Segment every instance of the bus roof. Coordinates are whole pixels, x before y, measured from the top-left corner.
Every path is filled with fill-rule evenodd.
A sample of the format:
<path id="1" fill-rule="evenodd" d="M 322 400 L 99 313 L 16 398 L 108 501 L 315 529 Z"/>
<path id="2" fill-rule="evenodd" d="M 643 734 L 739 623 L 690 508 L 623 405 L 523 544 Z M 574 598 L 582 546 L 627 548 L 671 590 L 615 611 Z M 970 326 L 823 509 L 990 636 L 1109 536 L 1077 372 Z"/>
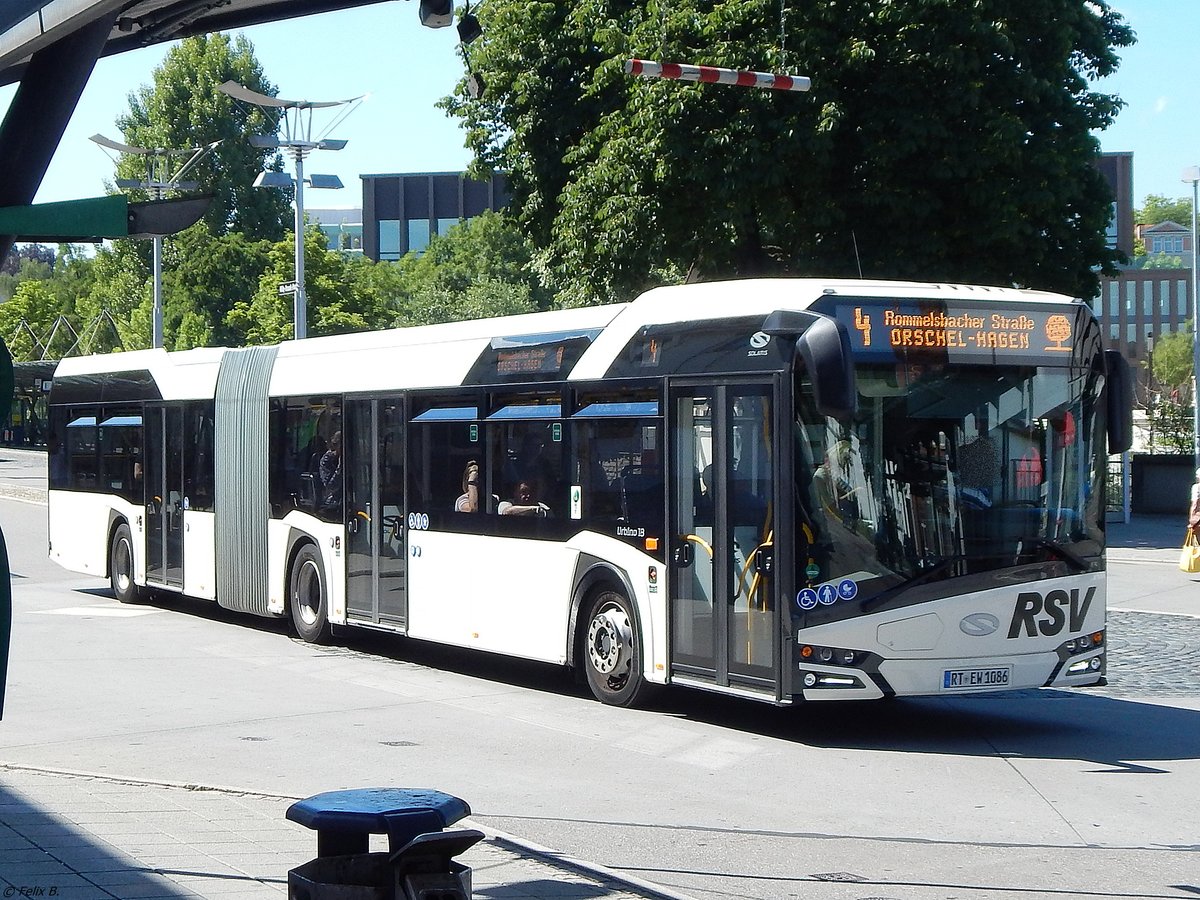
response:
<path id="1" fill-rule="evenodd" d="M 558 377 L 574 381 L 602 379 L 642 329 L 765 316 L 776 310 L 805 310 L 824 297 L 1000 303 L 1049 304 L 1079 303 L 1064 295 L 1010 288 L 884 281 L 777 278 L 710 282 L 655 288 L 630 303 L 553 311 L 452 323 L 310 338 L 280 343 L 271 378 L 270 394 L 276 396 L 455 386 L 475 382 L 471 376 L 489 350 L 503 356 L 505 349 L 554 344 L 575 346 L 578 355 L 569 357 Z M 148 370 L 165 399 L 211 398 L 224 348 L 206 348 L 167 354 L 164 350 L 147 350 L 65 359 L 58 366 L 56 378 Z"/>

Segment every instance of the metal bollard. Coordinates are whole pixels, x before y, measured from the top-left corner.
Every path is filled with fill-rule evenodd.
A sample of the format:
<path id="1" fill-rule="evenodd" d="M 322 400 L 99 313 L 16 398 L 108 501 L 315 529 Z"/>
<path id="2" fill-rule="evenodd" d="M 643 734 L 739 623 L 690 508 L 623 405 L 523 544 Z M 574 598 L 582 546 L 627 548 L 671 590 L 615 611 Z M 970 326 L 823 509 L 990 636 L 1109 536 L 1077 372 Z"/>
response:
<path id="1" fill-rule="evenodd" d="M 442 831 L 446 827 L 471 812 L 464 801 L 438 791 L 376 788 L 322 793 L 295 803 L 287 810 L 286 817 L 318 832 L 318 857 L 288 872 L 289 898 L 293 900 L 469 900 L 472 894 L 470 868 L 452 859 L 485 837 L 477 830 Z M 368 853 L 370 834 L 388 834 L 388 852 Z"/>

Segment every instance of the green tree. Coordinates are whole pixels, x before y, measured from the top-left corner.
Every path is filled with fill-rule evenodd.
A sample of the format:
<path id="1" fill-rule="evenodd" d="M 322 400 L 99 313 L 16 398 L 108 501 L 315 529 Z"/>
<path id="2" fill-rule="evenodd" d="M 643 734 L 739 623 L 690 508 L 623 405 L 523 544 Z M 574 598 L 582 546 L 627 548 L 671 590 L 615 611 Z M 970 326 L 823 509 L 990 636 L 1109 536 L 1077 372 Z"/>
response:
<path id="1" fill-rule="evenodd" d="M 1171 200 L 1161 195 L 1151 195 L 1146 196 L 1142 207 L 1134 212 L 1138 224 L 1154 225 L 1169 221 L 1185 225 L 1190 223 L 1192 202 L 1190 198 L 1183 197 Z"/>
<path id="2" fill-rule="evenodd" d="M 524 314 L 538 311 L 527 286 L 485 278 L 458 291 L 436 284 L 423 288 L 413 297 L 404 320 L 404 325 L 422 325 Z"/>
<path id="3" fill-rule="evenodd" d="M 1151 437 L 1151 449 L 1172 452 L 1189 452 L 1192 446 L 1192 408 L 1193 338 L 1190 322 L 1185 324 L 1184 330 L 1163 335 L 1155 344 L 1149 362 L 1150 375 L 1157 386 L 1145 404 Z"/>
<path id="4" fill-rule="evenodd" d="M 92 279 L 89 291 L 78 299 L 76 310 L 87 352 L 102 353 L 120 349 L 129 350 L 148 348 L 151 344 L 151 320 L 152 300 L 149 274 L 137 253 L 133 241 L 117 241 L 99 249 L 93 261 Z"/>
<path id="5" fill-rule="evenodd" d="M 376 284 L 356 278 L 365 264 L 348 260 L 338 252 L 328 250 L 325 238 L 318 228 L 311 226 L 305 230 L 305 280 L 307 292 L 307 323 L 309 336 L 316 336 L 374 329 L 391 325 L 397 315 L 394 303 L 379 291 Z M 278 285 L 295 277 L 294 242 L 290 238 L 270 246 L 267 252 L 268 264 L 252 297 L 234 303 L 226 319 L 226 325 L 241 343 L 266 344 L 292 339 L 294 331 L 293 296 L 279 294 Z"/>
<path id="6" fill-rule="evenodd" d="M 481 99 L 470 98 L 464 82 L 444 106 L 463 121 L 479 167 L 505 170 L 513 191 L 512 210 L 545 254 L 544 265 L 570 303 L 620 299 L 677 271 L 697 277 L 783 273 L 878 276 L 1028 285 L 1092 297 L 1098 284 L 1095 266 L 1110 272 L 1116 257 L 1104 241 L 1111 197 L 1093 162 L 1099 146 L 1091 131 L 1110 125 L 1121 101 L 1089 90 L 1088 80 L 1110 74 L 1118 65 L 1114 49 L 1132 44 L 1133 34 L 1103 0 L 1047 0 L 1033 5 L 1002 0 L 825 0 L 787 5 L 782 29 L 777 0 L 638 2 L 630 0 L 492 0 L 478 8 L 485 35 L 471 45 L 471 64 L 487 84 Z M 813 77 L 810 94 L 628 78 L 622 62 L 633 57 L 761 70 L 784 68 Z"/>
<path id="7" fill-rule="evenodd" d="M 173 349 L 236 343 L 241 336 L 227 325 L 228 314 L 236 303 L 249 301 L 257 292 L 260 280 L 270 264 L 271 241 L 251 241 L 238 231 L 214 236 L 203 222 L 164 242 L 164 342 Z"/>
<path id="8" fill-rule="evenodd" d="M 7 301 L 0 305 L 0 336 L 6 343 L 14 359 L 20 361 L 40 359 L 54 325 L 61 313 L 58 297 L 45 280 L 26 280 L 17 285 L 13 296 Z"/>
<path id="9" fill-rule="evenodd" d="M 1193 447 L 1193 431 L 1194 427 L 1191 404 L 1176 390 L 1155 396 L 1147 411 L 1151 434 L 1151 450 L 1178 453 L 1190 453 Z"/>
<path id="10" fill-rule="evenodd" d="M 1165 253 L 1147 254 L 1142 268 L 1149 269 L 1176 269 L 1185 267 L 1181 257 L 1177 256 L 1172 256 Z"/>
<path id="11" fill-rule="evenodd" d="M 464 296 L 471 286 L 485 281 L 492 285 L 508 285 L 521 288 L 529 304 L 536 308 L 548 308 L 554 299 L 538 275 L 533 245 L 512 222 L 499 212 L 485 213 L 453 227 L 446 234 L 435 236 L 422 254 L 407 254 L 398 267 L 403 274 L 403 289 L 410 298 L 407 308 L 412 309 L 411 299 L 429 290 Z M 427 322 L 427 317 L 417 309 L 407 317 L 412 321 Z M 507 307 L 504 300 L 498 307 Z"/>
<path id="12" fill-rule="evenodd" d="M 1183 330 L 1166 334 L 1157 340 L 1151 355 L 1151 371 L 1155 380 L 1169 390 L 1179 389 L 1189 391 L 1193 372 L 1193 342 L 1192 325 L 1190 321 L 1183 326 Z"/>
<path id="13" fill-rule="evenodd" d="M 60 244 L 57 249 L 53 272 L 48 284 L 58 297 L 62 311 L 71 316 L 75 316 L 78 299 L 91 291 L 94 280 L 94 248 L 84 245 Z"/>
<path id="14" fill-rule="evenodd" d="M 126 142 L 137 147 L 176 150 L 222 141 L 185 176 L 199 183 L 201 191 L 214 197 L 204 220 L 213 235 L 239 231 L 250 240 L 281 240 L 291 216 L 289 209 L 290 196 L 286 192 L 254 189 L 251 183 L 265 164 L 278 170 L 282 164 L 277 152 L 251 147 L 249 135 L 274 132 L 274 126 L 258 108 L 240 104 L 216 88 L 230 79 L 270 97 L 278 91 L 264 76 L 250 42 L 242 36 L 232 40 L 225 34 L 189 37 L 168 52 L 163 64 L 154 70 L 152 84 L 142 86 L 129 96 L 129 111 L 116 120 Z M 143 179 L 147 176 L 143 158 L 135 156 L 123 156 L 117 169 L 119 177 Z"/>

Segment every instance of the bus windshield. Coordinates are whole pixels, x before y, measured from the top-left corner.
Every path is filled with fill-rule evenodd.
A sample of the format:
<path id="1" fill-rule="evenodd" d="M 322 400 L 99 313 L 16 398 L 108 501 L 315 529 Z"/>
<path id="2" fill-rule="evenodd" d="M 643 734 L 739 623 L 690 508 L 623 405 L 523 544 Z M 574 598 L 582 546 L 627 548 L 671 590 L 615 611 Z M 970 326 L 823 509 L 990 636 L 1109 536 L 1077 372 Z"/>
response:
<path id="1" fill-rule="evenodd" d="M 860 365 L 856 370 L 860 407 L 850 423 L 817 415 L 804 379 L 798 384 L 795 429 L 799 564 L 808 585 L 851 582 L 859 601 L 894 600 L 897 606 L 971 588 L 961 583 L 949 588 L 944 579 L 992 573 L 1017 566 L 1040 566 L 1043 574 L 1029 572 L 1029 579 L 1103 568 L 1103 472 L 1106 448 L 1104 415 L 1094 398 L 1102 396 L 1102 371 L 1083 367 L 923 365 Z M 840 604 L 818 612 L 833 619 L 852 614 L 858 605 Z"/>

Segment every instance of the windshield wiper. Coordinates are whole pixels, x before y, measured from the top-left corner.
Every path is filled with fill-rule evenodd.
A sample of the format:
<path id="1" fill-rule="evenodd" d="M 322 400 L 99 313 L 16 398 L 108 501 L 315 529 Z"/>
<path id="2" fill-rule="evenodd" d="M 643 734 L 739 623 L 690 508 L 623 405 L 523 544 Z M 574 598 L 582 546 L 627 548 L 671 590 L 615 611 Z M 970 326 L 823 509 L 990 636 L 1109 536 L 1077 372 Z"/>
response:
<path id="1" fill-rule="evenodd" d="M 1066 562 L 1077 571 L 1088 571 L 1091 567 L 1089 563 L 1074 552 L 1068 549 L 1060 542 L 1038 537 L 1026 537 L 1020 539 L 1019 543 L 1022 548 L 1027 543 L 1050 552 L 1050 554 Z"/>
<path id="2" fill-rule="evenodd" d="M 944 574 L 956 564 L 967 561 L 969 557 L 960 554 L 941 558 L 932 563 L 921 571 L 905 579 L 886 592 L 889 595 L 895 594 Z"/>

